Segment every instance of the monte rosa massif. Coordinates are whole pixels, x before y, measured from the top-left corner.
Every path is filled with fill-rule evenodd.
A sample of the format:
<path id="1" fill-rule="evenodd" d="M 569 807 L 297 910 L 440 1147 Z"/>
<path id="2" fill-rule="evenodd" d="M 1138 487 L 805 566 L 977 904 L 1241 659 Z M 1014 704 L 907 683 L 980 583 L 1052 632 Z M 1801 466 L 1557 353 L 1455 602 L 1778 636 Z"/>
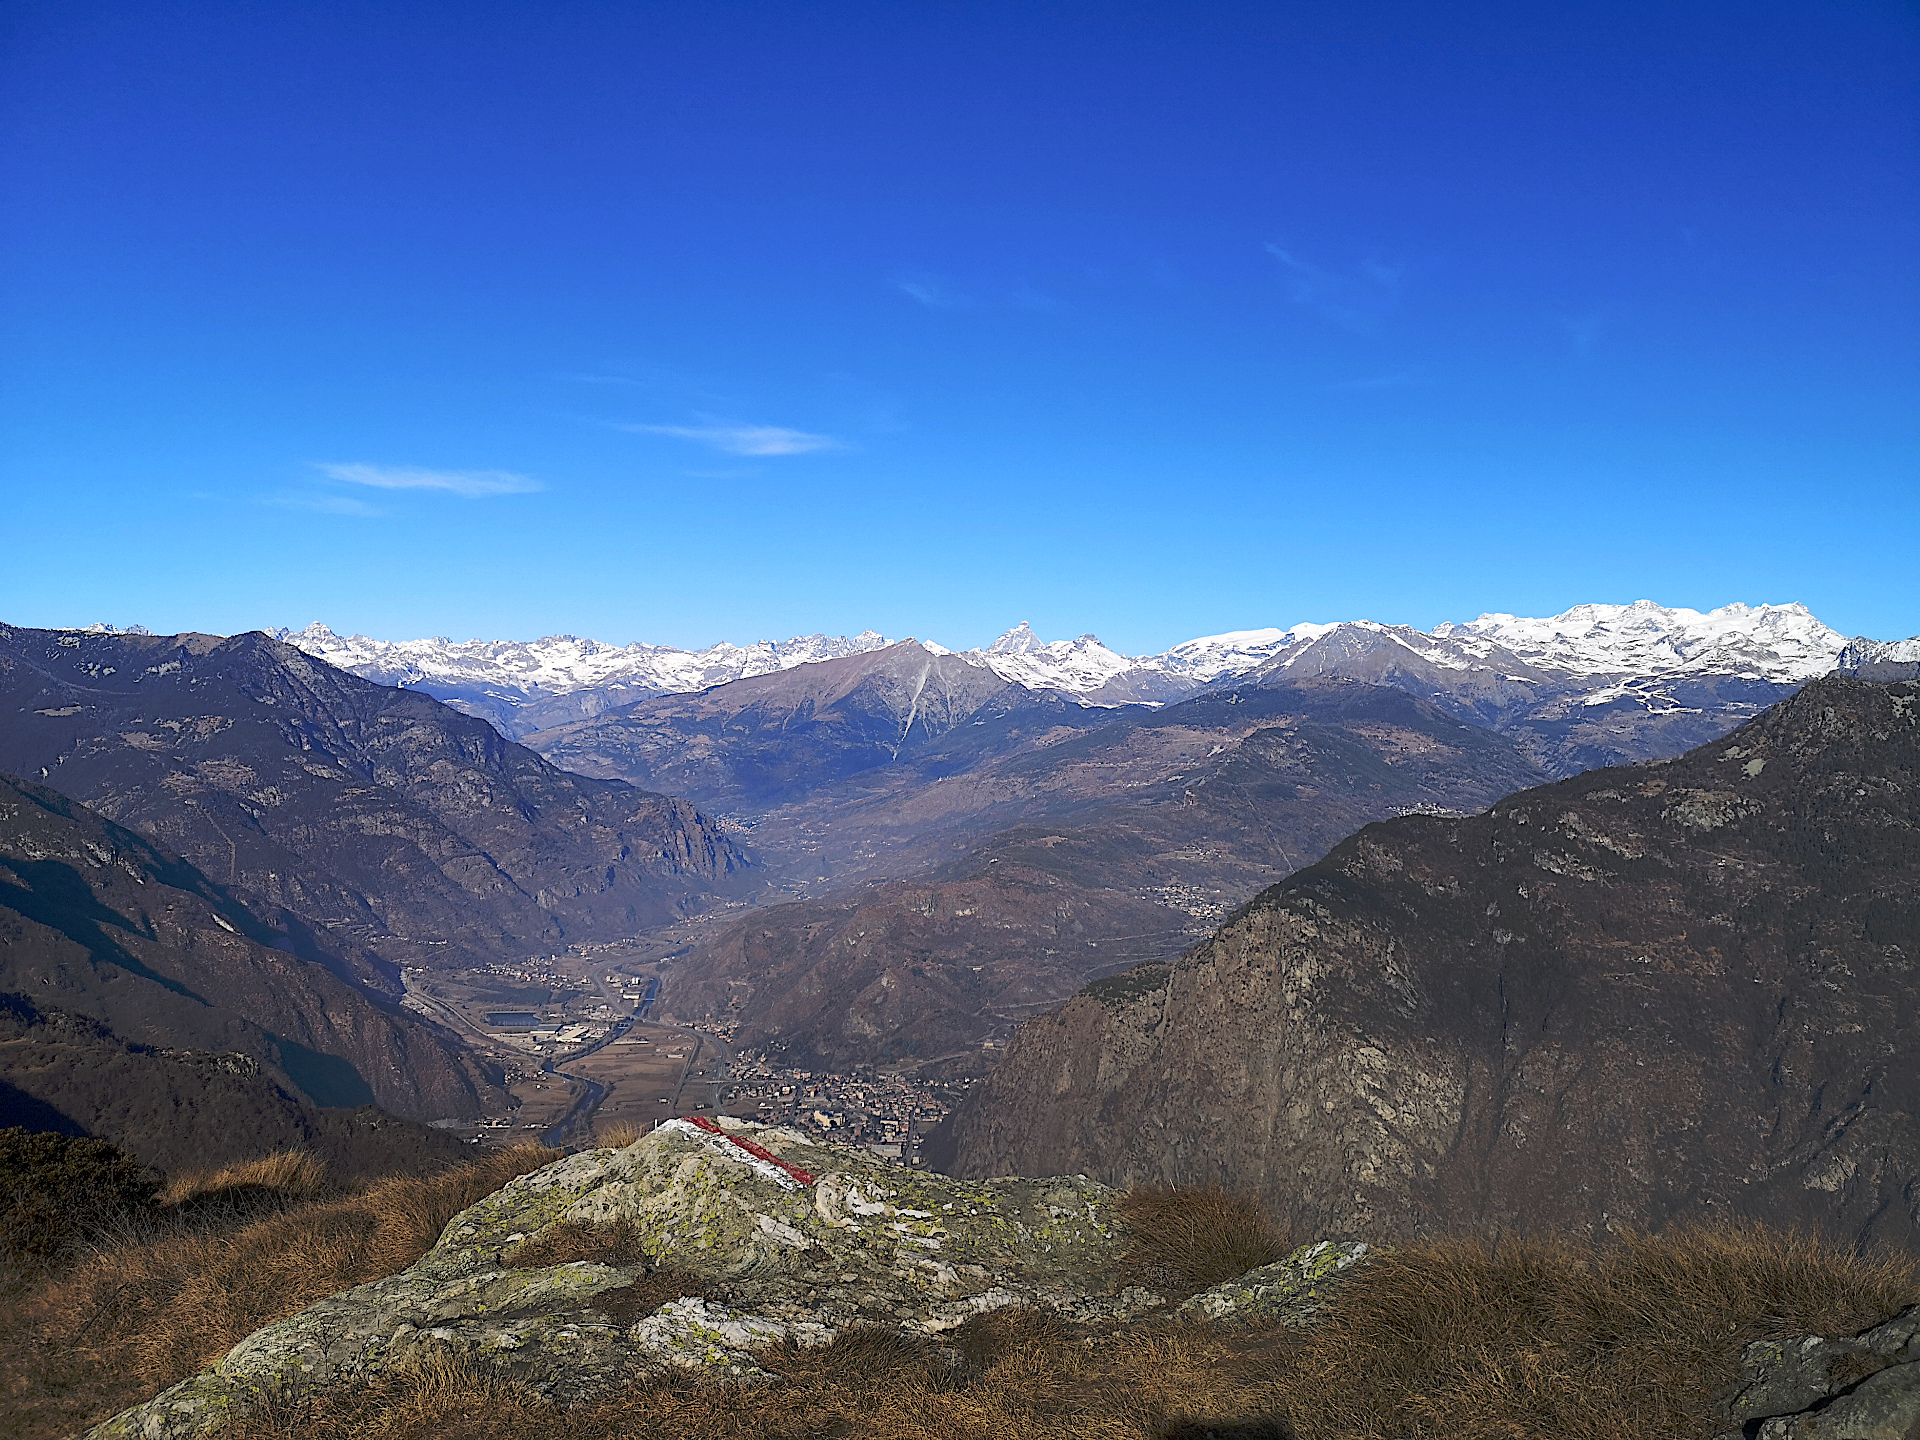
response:
<path id="1" fill-rule="evenodd" d="M 1920 643 L 1853 640 L 1819 621 L 1804 605 L 1732 604 L 1706 612 L 1639 601 L 1630 605 L 1586 604 L 1545 619 L 1493 614 L 1424 631 L 1366 620 L 1237 631 L 1189 640 L 1155 655 L 1123 656 L 1092 635 L 1043 643 L 1023 622 L 987 647 L 954 653 L 932 642 L 918 642 L 934 654 L 953 653 L 1016 684 L 1098 706 L 1168 703 L 1227 680 L 1346 673 L 1417 690 L 1417 677 L 1430 672 L 1450 692 L 1468 675 L 1479 676 L 1499 708 L 1549 693 L 1590 707 L 1625 702 L 1644 709 L 1697 708 L 1679 688 L 1708 678 L 1743 680 L 1765 687 L 1796 686 L 1839 666 L 1920 661 Z M 566 635 L 526 641 L 428 639 L 395 641 L 339 635 L 318 621 L 303 629 L 271 632 L 334 666 L 382 683 L 419 689 L 492 722 L 516 738 L 657 695 L 698 691 L 738 679 L 887 648 L 897 642 L 870 630 L 850 637 L 815 635 L 745 646 L 725 643 L 694 651 L 640 643 L 618 646 Z"/>

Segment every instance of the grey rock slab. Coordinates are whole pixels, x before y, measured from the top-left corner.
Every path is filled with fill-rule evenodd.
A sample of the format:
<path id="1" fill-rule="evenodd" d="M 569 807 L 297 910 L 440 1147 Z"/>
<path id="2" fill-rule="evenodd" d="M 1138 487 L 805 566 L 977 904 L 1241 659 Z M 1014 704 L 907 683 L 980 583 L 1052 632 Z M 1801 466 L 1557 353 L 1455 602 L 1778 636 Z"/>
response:
<path id="1" fill-rule="evenodd" d="M 1205 1322 L 1243 1322 L 1262 1321 L 1296 1325 L 1309 1324 L 1341 1285 L 1352 1267 L 1364 1260 L 1369 1248 L 1365 1243 L 1323 1241 L 1301 1247 L 1282 1260 L 1253 1270 L 1195 1295 L 1178 1307 L 1177 1315 Z"/>
<path id="2" fill-rule="evenodd" d="M 178 1440 L 203 1433 L 261 1403 L 358 1384 L 442 1352 L 493 1370 L 564 1404 L 670 1369 L 699 1369 L 749 1380 L 765 1376 L 752 1357 L 774 1343 L 819 1344 L 856 1325 L 934 1336 L 996 1308 L 1033 1304 L 1079 1324 L 1118 1325 L 1164 1306 L 1163 1296 L 1114 1282 L 1120 1228 L 1112 1190 L 1079 1177 L 962 1181 L 885 1164 L 859 1149 L 813 1143 L 795 1131 L 728 1120 L 728 1132 L 813 1177 L 807 1185 L 725 1137 L 685 1125 L 664 1126 L 627 1148 L 585 1151 L 516 1179 L 452 1218 L 433 1248 L 408 1270 L 325 1299 L 242 1340 L 212 1367 L 87 1432 L 90 1439 Z M 562 1222 L 626 1222 L 639 1234 L 648 1265 L 611 1266 L 585 1262 L 522 1270 L 508 1263 L 515 1248 Z M 659 1266 L 692 1273 L 705 1294 L 670 1300 L 634 1323 L 614 1319 L 612 1296 Z"/>
<path id="3" fill-rule="evenodd" d="M 1817 1410 L 1793 1416 L 1769 1418 L 1761 1423 L 1758 1432 L 1759 1440 L 1920 1440 L 1920 1363 L 1910 1362 L 1879 1370 L 1845 1393 Z"/>
<path id="4" fill-rule="evenodd" d="M 1881 1325 L 1853 1337 L 1830 1338 L 1816 1335 L 1754 1342 L 1742 1352 L 1740 1380 L 1726 1407 L 1736 1437 L 1751 1428 L 1768 1440 L 1920 1440 L 1920 1305 L 1914 1305 Z"/>

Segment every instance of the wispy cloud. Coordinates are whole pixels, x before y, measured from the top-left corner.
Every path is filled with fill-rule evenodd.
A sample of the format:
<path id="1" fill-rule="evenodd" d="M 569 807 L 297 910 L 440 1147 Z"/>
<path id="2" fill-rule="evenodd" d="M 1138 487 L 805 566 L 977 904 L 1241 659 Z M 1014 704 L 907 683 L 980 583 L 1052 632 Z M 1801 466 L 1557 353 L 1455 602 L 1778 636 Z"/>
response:
<path id="1" fill-rule="evenodd" d="M 705 423 L 698 425 L 622 424 L 615 427 L 632 433 L 655 434 L 702 443 L 726 454 L 756 457 L 786 456 L 847 448 L 833 437 L 778 426 Z"/>
<path id="2" fill-rule="evenodd" d="M 384 516 L 387 512 L 354 497 L 309 492 L 305 493 L 284 493 L 265 497 L 265 503 L 284 508 L 303 510 L 316 513 L 367 518 Z"/>
<path id="3" fill-rule="evenodd" d="M 970 297 L 957 291 L 939 276 L 923 273 L 902 273 L 890 277 L 889 284 L 918 303 L 929 308 L 947 309 L 964 307 L 973 303 Z"/>
<path id="4" fill-rule="evenodd" d="M 365 464 L 320 463 L 316 468 L 334 480 L 386 490 L 424 490 L 446 492 L 464 499 L 472 499 L 508 494 L 537 492 L 546 488 L 540 482 L 527 476 L 505 471 L 448 471 L 411 467 L 378 466 Z"/>
<path id="5" fill-rule="evenodd" d="M 1352 330 L 1366 330 L 1398 305 L 1406 269 L 1371 256 L 1353 271 L 1339 272 L 1318 266 L 1271 241 L 1263 247 L 1282 265 L 1293 303 L 1313 311 L 1326 320 Z"/>

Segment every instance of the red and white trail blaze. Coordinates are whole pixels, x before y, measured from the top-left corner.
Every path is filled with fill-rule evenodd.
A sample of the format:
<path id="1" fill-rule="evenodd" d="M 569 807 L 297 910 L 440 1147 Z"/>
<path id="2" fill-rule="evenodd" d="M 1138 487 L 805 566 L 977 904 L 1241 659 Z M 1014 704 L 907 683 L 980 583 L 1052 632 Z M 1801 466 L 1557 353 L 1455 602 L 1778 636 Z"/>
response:
<path id="1" fill-rule="evenodd" d="M 757 1173 L 786 1189 L 795 1190 L 814 1185 L 815 1177 L 811 1172 L 781 1159 L 757 1144 L 726 1132 L 714 1119 L 697 1116 L 678 1118 L 664 1122 L 657 1128 L 661 1130 L 679 1130 L 719 1150 L 729 1158 L 746 1164 Z M 727 1154 L 729 1149 L 740 1153 Z"/>

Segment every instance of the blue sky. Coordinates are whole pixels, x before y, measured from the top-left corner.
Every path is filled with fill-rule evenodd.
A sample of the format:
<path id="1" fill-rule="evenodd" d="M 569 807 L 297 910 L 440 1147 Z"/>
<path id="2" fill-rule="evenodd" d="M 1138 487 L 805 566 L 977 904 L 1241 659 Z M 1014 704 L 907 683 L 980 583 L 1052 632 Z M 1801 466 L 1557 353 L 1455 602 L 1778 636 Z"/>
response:
<path id="1" fill-rule="evenodd" d="M 1884 637 L 1920 632 L 1920 98 L 1920 20 L 1901 4 L 937 4 L 37 3 L 0 11 L 0 619 L 225 631 L 314 620 L 385 637 L 571 634 L 688 644 L 873 628 L 969 646 L 1019 621 L 1139 652 L 1219 629 L 1359 617 L 1427 626 L 1492 610 L 1547 614 L 1582 601 L 1804 601 L 1836 628 Z"/>

